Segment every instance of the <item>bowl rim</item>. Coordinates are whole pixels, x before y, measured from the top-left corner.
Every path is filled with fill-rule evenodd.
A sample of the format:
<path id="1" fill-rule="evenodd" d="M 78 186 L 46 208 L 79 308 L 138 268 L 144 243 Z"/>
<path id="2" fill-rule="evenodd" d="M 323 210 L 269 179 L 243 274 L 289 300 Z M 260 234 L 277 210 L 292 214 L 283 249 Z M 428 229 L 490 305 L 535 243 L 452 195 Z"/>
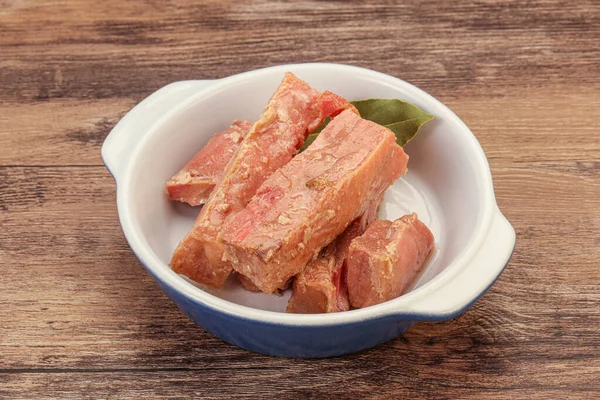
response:
<path id="1" fill-rule="evenodd" d="M 437 315 L 411 311 L 420 299 L 437 290 L 463 269 L 476 254 L 487 236 L 495 212 L 499 213 L 494 194 L 491 173 L 487 159 L 477 139 L 462 120 L 441 102 L 421 89 L 401 79 L 379 72 L 351 65 L 324 63 L 305 63 L 280 65 L 249 71 L 210 81 L 185 81 L 203 83 L 203 87 L 193 94 L 170 105 L 153 126 L 149 127 L 132 151 L 131 156 L 121 171 L 114 171 L 106 161 L 105 146 L 111 135 L 117 131 L 118 125 L 111 132 L 103 145 L 102 154 L 107 167 L 117 182 L 117 207 L 121 226 L 132 250 L 144 266 L 154 278 L 194 303 L 231 316 L 256 322 L 290 326 L 321 326 L 347 324 L 388 317 L 400 319 L 436 320 L 450 318 L 464 311 L 472 303 L 448 305 L 449 311 L 441 318 Z M 327 70 L 357 74 L 372 78 L 413 94 L 426 102 L 432 103 L 442 110 L 445 118 L 461 132 L 463 145 L 471 147 L 473 159 L 477 164 L 477 172 L 483 184 L 479 189 L 481 208 L 479 224 L 473 234 L 474 239 L 470 247 L 428 282 L 416 289 L 398 298 L 370 307 L 342 312 L 325 314 L 292 314 L 258 309 L 234 303 L 211 294 L 192 284 L 177 274 L 155 254 L 153 250 L 148 248 L 138 227 L 132 219 L 129 191 L 132 186 L 132 177 L 137 161 L 150 139 L 166 121 L 176 117 L 192 104 L 244 81 L 251 80 L 269 74 L 281 74 L 287 71 L 295 73 L 323 71 Z M 483 282 L 478 297 L 490 286 L 487 282 Z"/>

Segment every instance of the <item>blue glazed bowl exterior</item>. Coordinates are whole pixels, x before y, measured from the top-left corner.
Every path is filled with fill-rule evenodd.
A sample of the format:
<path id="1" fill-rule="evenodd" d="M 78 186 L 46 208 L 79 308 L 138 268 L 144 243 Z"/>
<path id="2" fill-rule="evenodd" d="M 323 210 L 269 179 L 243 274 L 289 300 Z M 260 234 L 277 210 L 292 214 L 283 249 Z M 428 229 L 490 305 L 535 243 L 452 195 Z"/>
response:
<path id="1" fill-rule="evenodd" d="M 266 355 L 293 358 L 321 358 L 337 356 L 358 352 L 375 346 L 390 340 L 400 335 L 414 325 L 417 321 L 397 320 L 387 317 L 346 324 L 318 326 L 304 326 L 300 327 L 273 323 L 259 322 L 227 314 L 214 309 L 188 298 L 172 288 L 156 280 L 160 287 L 179 308 L 187 316 L 198 326 L 229 343 L 251 351 L 261 353 Z"/>

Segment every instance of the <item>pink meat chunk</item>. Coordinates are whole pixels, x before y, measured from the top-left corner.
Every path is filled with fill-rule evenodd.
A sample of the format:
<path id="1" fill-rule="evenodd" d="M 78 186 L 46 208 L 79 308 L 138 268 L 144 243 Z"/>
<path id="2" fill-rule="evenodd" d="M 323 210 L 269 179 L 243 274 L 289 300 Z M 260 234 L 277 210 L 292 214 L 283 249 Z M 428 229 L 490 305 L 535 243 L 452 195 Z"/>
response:
<path id="1" fill-rule="evenodd" d="M 187 203 L 193 206 L 203 205 L 216 185 L 222 178 L 228 163 L 243 140 L 252 127 L 252 122 L 235 120 L 229 128 L 214 135 L 208 142 L 205 147 L 201 150 L 174 176 L 166 184 L 169 199 Z"/>
<path id="2" fill-rule="evenodd" d="M 220 287 L 233 270 L 230 262 L 224 258 L 224 248 L 218 236 L 226 220 L 242 211 L 260 186 L 272 173 L 290 161 L 304 142 L 308 133 L 321 124 L 325 118 L 336 114 L 347 108 L 350 113 L 358 113 L 350 103 L 331 93 L 319 93 L 297 77 L 287 72 L 283 81 L 268 103 L 261 117 L 252 127 L 228 164 L 223 178 L 216 186 L 200 213 L 193 227 L 176 249 L 171 260 L 171 267 L 176 272 L 182 274 L 199 283 L 216 287 Z M 336 109 L 335 104 L 342 108 Z"/>
<path id="3" fill-rule="evenodd" d="M 250 279 L 241 274 L 236 273 L 238 280 L 241 284 L 244 289 L 250 292 L 262 292 L 254 284 Z M 283 292 L 291 287 L 294 280 L 293 278 L 286 282 L 283 286 L 277 289 L 274 293 L 275 295 L 280 296 L 284 293 Z"/>
<path id="4" fill-rule="evenodd" d="M 353 221 L 343 233 L 321 251 L 320 255 L 306 266 L 294 279 L 293 292 L 288 302 L 287 313 L 302 313 L 309 314 L 318 313 L 339 312 L 349 310 L 349 304 L 346 280 L 346 260 L 350 244 L 353 239 L 363 234 L 368 226 L 376 219 L 377 210 L 381 201 L 378 200 L 369 204 L 368 210 L 361 216 Z"/>
<path id="5" fill-rule="evenodd" d="M 398 297 L 404 294 L 420 273 L 434 246 L 434 237 L 430 230 L 413 214 L 402 217 L 393 222 L 379 220 L 374 222 L 363 235 L 353 240 L 350 246 L 347 263 L 347 281 L 350 304 L 356 308 L 363 308 L 384 302 Z"/>
<path id="6" fill-rule="evenodd" d="M 343 232 L 352 221 L 365 212 L 370 202 L 376 199 L 405 171 L 408 157 L 395 141 L 395 135 L 388 129 L 370 121 L 364 120 L 350 111 L 345 111 L 331 121 L 313 143 L 303 152 L 268 178 L 245 209 L 225 223 L 222 233 L 222 239 L 227 249 L 226 255 L 237 271 L 247 276 L 263 292 L 270 293 L 291 277 L 297 274 L 327 245 Z"/>
<path id="7" fill-rule="evenodd" d="M 260 291 L 249 278 L 241 274 L 236 274 L 238 279 L 238 280 L 244 289 L 250 292 L 260 292 Z"/>

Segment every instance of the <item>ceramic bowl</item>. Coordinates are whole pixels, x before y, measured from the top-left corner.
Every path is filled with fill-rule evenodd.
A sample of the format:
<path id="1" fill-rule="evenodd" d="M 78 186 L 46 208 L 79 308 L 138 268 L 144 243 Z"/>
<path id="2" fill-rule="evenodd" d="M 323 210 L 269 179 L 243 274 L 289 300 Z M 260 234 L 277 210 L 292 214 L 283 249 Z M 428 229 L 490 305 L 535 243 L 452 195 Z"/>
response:
<path id="1" fill-rule="evenodd" d="M 395 77 L 353 66 L 319 63 L 276 66 L 219 79 L 175 82 L 155 92 L 131 110 L 112 130 L 102 146 L 103 160 L 116 181 L 119 219 L 126 238 L 137 257 L 167 295 L 196 324 L 227 342 L 249 350 L 271 355 L 308 358 L 333 356 L 355 352 L 372 347 L 398 336 L 418 321 L 439 321 L 453 318 L 467 309 L 494 283 L 508 262 L 515 244 L 515 232 L 497 207 L 488 162 L 475 136 L 456 115 L 436 99 L 414 86 Z M 233 119 L 256 120 L 286 72 L 290 71 L 319 90 L 330 90 L 351 100 L 370 98 L 399 98 L 413 103 L 436 117 L 404 148 L 410 157 L 408 173 L 386 192 L 379 218 L 394 219 L 414 210 L 436 237 L 436 250 L 419 279 L 410 292 L 396 299 L 371 307 L 339 313 L 314 315 L 285 314 L 285 308 L 289 295 L 281 297 L 247 292 L 231 280 L 218 290 L 201 288 L 171 270 L 169 264 L 173 250 L 193 224 L 199 209 L 168 201 L 163 184 L 175 173 L 217 132 L 227 128 Z"/>

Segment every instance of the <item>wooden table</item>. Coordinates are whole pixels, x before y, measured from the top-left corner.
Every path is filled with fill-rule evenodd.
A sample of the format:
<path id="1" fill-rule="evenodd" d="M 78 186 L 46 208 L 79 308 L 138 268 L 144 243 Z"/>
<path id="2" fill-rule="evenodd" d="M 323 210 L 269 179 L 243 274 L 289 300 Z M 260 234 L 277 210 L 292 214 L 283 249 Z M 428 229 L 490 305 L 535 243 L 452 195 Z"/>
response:
<path id="1" fill-rule="evenodd" d="M 600 4 L 594 0 L 576 2 L 544 1 L 419 2 L 259 1 L 45 1 L 0 0 L 0 397 L 5 398 L 321 398 L 422 398 L 525 399 L 600 398 L 600 20 Z M 421 323 L 398 339 L 359 354 L 324 360 L 293 360 L 260 356 L 227 344 L 196 327 L 159 290 L 131 252 L 119 227 L 115 204 L 115 184 L 100 160 L 100 146 L 111 128 L 132 106 L 161 86 L 177 80 L 217 78 L 270 65 L 311 61 L 341 62 L 371 68 L 412 82 L 447 104 L 471 127 L 489 157 L 499 205 L 518 232 L 515 254 L 501 278 L 481 300 L 462 316 L 444 323 Z"/>

